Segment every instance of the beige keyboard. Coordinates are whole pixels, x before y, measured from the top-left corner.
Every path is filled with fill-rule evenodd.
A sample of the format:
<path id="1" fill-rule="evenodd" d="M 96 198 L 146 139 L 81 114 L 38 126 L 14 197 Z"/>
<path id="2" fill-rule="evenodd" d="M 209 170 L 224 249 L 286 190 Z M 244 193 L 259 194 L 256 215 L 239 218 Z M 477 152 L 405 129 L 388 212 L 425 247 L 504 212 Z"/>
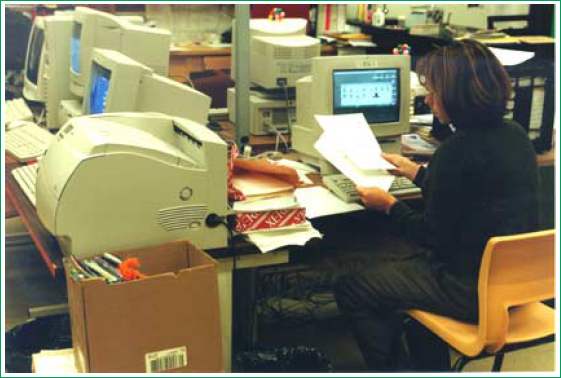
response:
<path id="1" fill-rule="evenodd" d="M 33 121 L 33 115 L 27 104 L 23 98 L 11 100 L 6 101 L 5 105 L 4 120 L 4 125 L 7 126 L 14 121 Z"/>
<path id="2" fill-rule="evenodd" d="M 54 135 L 47 130 L 31 122 L 28 122 L 23 125 L 13 129 L 6 131 L 5 138 L 5 143 L 6 151 L 22 162 L 32 160 L 42 155 L 54 138 Z"/>
<path id="3" fill-rule="evenodd" d="M 338 197 L 342 200 L 348 203 L 357 202 L 360 200 L 355 184 L 348 178 L 342 174 L 326 175 L 322 177 L 323 184 Z M 394 180 L 388 192 L 397 196 L 421 193 L 421 189 L 415 185 L 412 181 L 407 178 L 402 176 L 397 176 Z"/>
<path id="4" fill-rule="evenodd" d="M 11 173 L 14 178 L 26 196 L 33 205 L 36 206 L 36 187 L 37 173 L 38 163 L 34 163 L 13 169 Z"/>

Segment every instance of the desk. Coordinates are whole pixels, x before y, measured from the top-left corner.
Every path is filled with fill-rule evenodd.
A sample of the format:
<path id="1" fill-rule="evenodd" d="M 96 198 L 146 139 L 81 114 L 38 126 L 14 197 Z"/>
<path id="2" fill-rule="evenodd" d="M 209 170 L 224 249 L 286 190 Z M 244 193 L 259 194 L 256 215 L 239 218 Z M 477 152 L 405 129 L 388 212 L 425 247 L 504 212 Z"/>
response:
<path id="1" fill-rule="evenodd" d="M 290 257 L 290 249 L 282 249 L 275 252 L 264 254 L 259 253 L 255 247 L 240 240 L 234 240 L 232 248 L 234 255 L 228 250 L 216 250 L 207 252 L 219 261 L 218 275 L 221 315 L 221 321 L 225 367 L 228 372 L 231 368 L 232 334 L 232 314 L 237 317 L 240 312 L 251 313 L 252 309 L 251 304 L 242 303 L 244 298 L 237 298 L 233 301 L 233 292 L 238 293 L 238 287 L 243 286 L 245 280 L 246 288 L 252 284 L 252 278 L 244 279 L 236 279 L 236 272 L 252 270 L 250 268 L 289 263 Z M 39 251 L 49 271 L 53 277 L 63 277 L 62 264 L 62 253 L 57 241 L 44 227 L 39 221 L 36 211 L 9 172 L 21 163 L 6 158 L 6 194 L 8 199 L 12 201 L 23 222 Z M 299 254 L 300 258 L 304 255 L 311 256 L 329 251 L 346 249 L 349 240 L 357 243 L 357 234 L 364 230 L 372 229 L 371 218 L 382 219 L 383 216 L 371 216 L 371 213 L 360 212 L 345 215 L 343 223 L 346 227 L 341 228 L 336 225 L 327 217 L 314 220 L 314 225 L 318 225 L 325 234 L 325 240 L 306 247 L 306 253 Z M 539 156 L 538 161 L 541 166 L 553 166 L 555 159 L 555 150 Z M 237 332 L 251 340 L 251 330 L 243 329 Z M 364 243 L 360 248 L 368 248 L 370 241 L 365 239 Z M 376 235 L 378 239 L 385 239 L 384 235 Z M 240 321 L 240 327 L 245 327 L 244 321 Z M 238 327 L 238 317 L 233 326 Z M 239 305 L 245 308 L 235 308 Z"/>
<path id="2" fill-rule="evenodd" d="M 231 49 L 229 46 L 223 47 L 216 47 L 201 45 L 181 45 L 170 48 L 169 77 L 180 82 L 185 83 L 191 72 L 209 70 L 230 69 L 231 65 Z M 322 45 L 321 52 L 322 55 L 337 55 L 336 47 L 327 45 Z"/>
<path id="3" fill-rule="evenodd" d="M 170 51 L 169 77 L 180 82 L 185 83 L 191 72 L 203 71 L 213 69 L 230 69 L 231 60 L 230 55 L 230 47 L 214 47 L 198 45 L 183 46 L 173 47 Z"/>
<path id="4" fill-rule="evenodd" d="M 381 53 L 390 53 L 398 44 L 405 43 L 409 44 L 412 48 L 412 67 L 415 67 L 416 58 L 420 57 L 432 50 L 438 47 L 450 44 L 454 40 L 451 38 L 446 38 L 438 36 L 431 36 L 413 35 L 403 28 L 395 26 L 378 27 L 355 21 L 347 21 L 348 24 L 360 27 L 361 31 L 372 36 L 372 40 L 379 46 L 372 52 Z M 513 37 L 482 40 L 481 42 L 491 46 L 535 52 L 537 58 L 552 61 L 554 60 L 554 40 L 544 36 L 517 36 Z"/>
<path id="5" fill-rule="evenodd" d="M 18 216 L 18 212 L 13 203 L 7 196 L 5 199 L 5 219 L 16 217 Z M 17 160 L 12 157 L 8 154 L 5 154 L 5 158 L 6 166 L 11 165 L 17 164 Z M 7 185 L 8 175 L 6 175 L 5 180 L 5 188 Z M 6 168 L 6 172 L 7 174 L 7 170 Z"/>
<path id="6" fill-rule="evenodd" d="M 231 371 L 232 337 L 232 318 L 231 314 L 236 312 L 235 305 L 232 299 L 233 289 L 235 284 L 234 270 L 245 270 L 264 266 L 289 263 L 289 253 L 287 249 L 282 249 L 262 255 L 254 246 L 237 239 L 233 244 L 234 255 L 227 249 L 206 251 L 219 262 L 218 271 L 218 277 L 223 345 L 224 364 L 226 371 Z M 47 268 L 54 279 L 63 279 L 64 275 L 62 260 L 63 253 L 56 238 L 44 227 L 38 218 L 36 210 L 27 198 L 11 174 L 11 170 L 22 165 L 7 155 L 6 160 L 6 199 L 12 202 L 15 208 L 38 250 Z"/>
<path id="7" fill-rule="evenodd" d="M 532 108 L 534 103 L 542 102 L 542 118 L 540 127 L 540 138 L 535 143 L 536 150 L 540 152 L 550 147 L 551 143 L 551 131 L 554 125 L 555 91 L 554 77 L 555 65 L 554 52 L 555 46 L 554 39 L 544 36 L 514 36 L 510 37 L 479 40 L 487 45 L 502 48 L 534 52 L 535 56 L 527 62 L 505 68 L 513 80 L 514 100 L 512 112 L 513 118 L 528 131 L 532 117 L 535 112 Z M 406 43 L 411 46 L 411 69 L 415 69 L 418 60 L 434 49 L 451 44 L 455 40 L 451 37 L 411 35 L 406 29 L 392 26 L 378 27 L 355 21 L 347 21 L 352 25 L 359 26 L 362 32 L 371 35 L 373 40 L 378 46 L 369 53 L 388 54 L 399 44 Z M 539 78 L 544 88 L 543 100 L 533 101 L 534 90 L 534 78 Z"/>

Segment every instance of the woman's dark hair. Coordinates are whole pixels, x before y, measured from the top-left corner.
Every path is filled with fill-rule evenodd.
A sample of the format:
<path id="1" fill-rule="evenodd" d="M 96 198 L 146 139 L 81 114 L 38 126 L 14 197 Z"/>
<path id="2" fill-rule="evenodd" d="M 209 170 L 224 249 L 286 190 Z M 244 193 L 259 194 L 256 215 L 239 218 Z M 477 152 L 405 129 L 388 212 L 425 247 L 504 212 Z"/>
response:
<path id="1" fill-rule="evenodd" d="M 511 96 L 512 89 L 510 79 L 505 69 L 495 56 L 485 45 L 473 40 L 463 40 L 433 51 L 424 56 L 417 64 L 416 71 L 419 76 L 421 84 L 441 100 L 445 110 L 452 122 L 459 120 L 463 123 L 476 121 L 496 120 L 502 118 L 506 110 L 507 103 Z"/>

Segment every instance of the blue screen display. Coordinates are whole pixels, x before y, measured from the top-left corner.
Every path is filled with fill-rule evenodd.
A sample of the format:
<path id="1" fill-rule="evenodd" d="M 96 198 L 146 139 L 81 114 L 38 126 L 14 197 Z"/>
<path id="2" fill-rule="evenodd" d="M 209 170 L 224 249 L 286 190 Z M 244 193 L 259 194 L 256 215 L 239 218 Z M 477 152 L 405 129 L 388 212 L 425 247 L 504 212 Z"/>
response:
<path id="1" fill-rule="evenodd" d="M 80 73 L 80 49 L 81 31 L 82 27 L 81 24 L 75 22 L 73 27 L 73 31 L 71 41 L 71 67 L 72 71 L 78 74 Z"/>
<path id="2" fill-rule="evenodd" d="M 91 80 L 91 87 L 89 105 L 89 114 L 95 114 L 102 113 L 105 111 L 108 92 L 110 84 L 111 72 L 94 62 L 92 67 Z"/>

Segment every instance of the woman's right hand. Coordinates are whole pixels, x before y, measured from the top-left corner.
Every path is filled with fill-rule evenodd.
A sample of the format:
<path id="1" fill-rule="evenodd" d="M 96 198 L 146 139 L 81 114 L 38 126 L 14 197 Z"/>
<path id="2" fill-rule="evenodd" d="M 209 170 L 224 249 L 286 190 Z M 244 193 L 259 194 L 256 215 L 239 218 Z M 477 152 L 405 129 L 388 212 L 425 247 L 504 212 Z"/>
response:
<path id="1" fill-rule="evenodd" d="M 396 166 L 396 170 L 391 170 L 390 173 L 399 176 L 404 176 L 409 179 L 413 181 L 417 175 L 420 165 L 401 155 L 395 154 L 382 153 L 382 157 L 389 162 L 395 166 Z"/>

